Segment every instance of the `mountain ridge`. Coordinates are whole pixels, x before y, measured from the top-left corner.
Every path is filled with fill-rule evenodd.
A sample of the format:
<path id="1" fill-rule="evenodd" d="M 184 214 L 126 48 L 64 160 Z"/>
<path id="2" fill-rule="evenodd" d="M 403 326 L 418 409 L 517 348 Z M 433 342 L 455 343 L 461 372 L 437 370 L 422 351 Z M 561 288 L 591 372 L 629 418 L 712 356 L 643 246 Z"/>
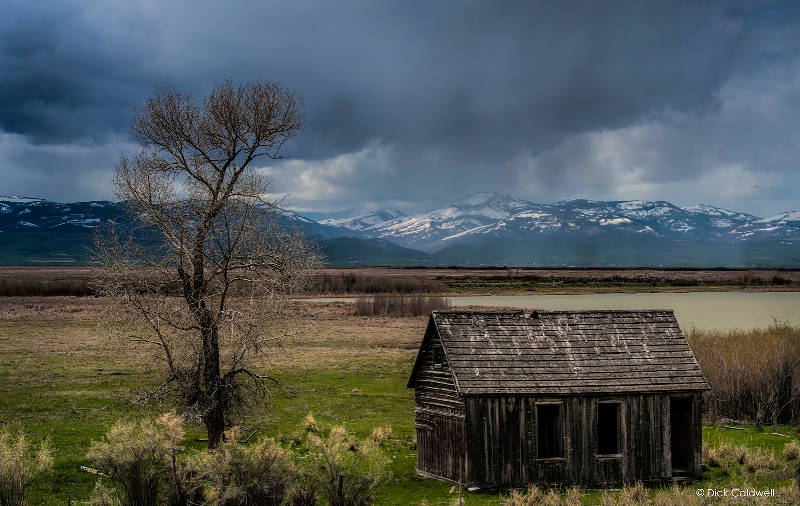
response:
<path id="1" fill-rule="evenodd" d="M 433 211 L 376 223 L 358 230 L 366 237 L 392 240 L 403 246 L 433 252 L 450 245 L 472 243 L 495 239 L 512 239 L 525 240 L 540 236 L 588 235 L 610 233 L 725 242 L 736 242 L 756 240 L 794 240 L 800 238 L 800 212 L 788 211 L 767 219 L 702 204 L 682 208 L 665 201 L 598 201 L 582 199 L 563 200 L 550 204 L 539 204 L 514 198 L 494 191 L 484 191 L 469 195 Z"/>
<path id="2" fill-rule="evenodd" d="M 471 193 L 433 211 L 407 216 L 395 210 L 380 210 L 352 218 L 316 221 L 291 211 L 282 210 L 282 220 L 302 226 L 334 265 L 408 265 L 415 262 L 424 265 L 607 265 L 734 266 L 763 265 L 800 268 L 800 211 L 788 211 L 764 218 L 701 204 L 681 208 L 665 201 L 605 201 L 570 199 L 548 204 L 538 204 L 493 191 Z M 86 263 L 92 235 L 104 221 L 126 222 L 123 204 L 106 201 L 59 203 L 30 197 L 0 196 L 0 263 L 67 262 Z"/>

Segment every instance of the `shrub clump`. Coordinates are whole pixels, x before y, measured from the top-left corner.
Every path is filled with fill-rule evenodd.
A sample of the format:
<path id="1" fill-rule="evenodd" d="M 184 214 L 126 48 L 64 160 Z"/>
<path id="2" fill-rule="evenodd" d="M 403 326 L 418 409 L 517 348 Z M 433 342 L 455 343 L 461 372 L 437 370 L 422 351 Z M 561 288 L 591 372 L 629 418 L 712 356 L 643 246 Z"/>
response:
<path id="1" fill-rule="evenodd" d="M 792 461 L 797 460 L 800 456 L 800 445 L 793 441 L 788 443 L 784 447 L 783 454 L 784 458 L 788 461 Z"/>
<path id="2" fill-rule="evenodd" d="M 338 275 L 324 274 L 318 275 L 312 278 L 307 289 L 306 294 L 329 295 L 376 294 L 404 294 L 441 293 L 446 289 L 446 285 L 438 281 L 411 276 L 358 275 L 351 273 L 343 273 Z"/>
<path id="3" fill-rule="evenodd" d="M 382 453 L 378 441 L 373 437 L 359 442 L 349 434 L 343 426 L 332 427 L 326 437 L 313 432 L 307 432 L 304 448 L 306 452 L 305 464 L 300 473 L 304 475 L 290 495 L 290 504 L 299 505 L 317 504 L 317 497 L 322 496 L 330 506 L 365 506 L 373 503 L 377 489 L 387 476 L 388 459 Z M 387 431 L 377 431 L 377 438 L 388 438 Z M 300 501 L 305 497 L 307 502 Z"/>
<path id="4" fill-rule="evenodd" d="M 735 464 L 743 465 L 746 459 L 748 450 L 742 446 L 737 446 L 730 443 L 724 443 L 716 448 L 709 448 L 706 455 L 706 464 L 712 467 L 719 467 L 728 468 Z"/>
<path id="5" fill-rule="evenodd" d="M 447 297 L 416 295 L 403 295 L 399 296 L 386 296 L 360 297 L 355 300 L 354 311 L 356 316 L 424 316 L 435 310 L 446 310 L 450 308 L 450 301 Z"/>
<path id="6" fill-rule="evenodd" d="M 92 443 L 87 458 L 94 462 L 111 480 L 118 489 L 121 506 L 153 506 L 167 503 L 169 494 L 174 489 L 169 485 L 176 475 L 176 455 L 181 449 L 179 445 L 184 435 L 182 420 L 173 413 L 165 413 L 154 421 L 146 420 L 135 422 L 121 421 L 112 426 L 103 439 Z M 95 489 L 95 501 L 101 501 L 101 496 L 114 496 L 101 487 Z"/>
<path id="7" fill-rule="evenodd" d="M 184 436 L 182 420 L 173 413 L 167 413 L 154 421 L 144 420 L 136 423 L 121 421 L 112 426 L 101 442 L 93 442 L 87 455 L 109 479 L 113 487 L 109 488 L 99 481 L 89 502 L 93 506 L 184 506 L 188 505 L 225 506 L 264 505 L 315 506 L 322 504 L 337 506 L 365 506 L 373 503 L 378 486 L 387 478 L 388 460 L 381 450 L 381 444 L 392 436 L 391 427 L 376 428 L 367 440 L 359 441 L 341 427 L 334 427 L 324 436 L 311 414 L 306 417 L 304 436 L 296 439 L 297 451 L 284 450 L 270 437 L 248 444 L 240 443 L 240 431 L 236 428 L 226 431 L 223 443 L 217 448 L 206 452 L 196 451 L 184 452 L 180 445 Z"/>
<path id="8" fill-rule="evenodd" d="M 190 460 L 187 467 L 194 472 L 189 473 L 195 484 L 194 488 L 202 487 L 205 504 L 217 506 L 234 506 L 252 504 L 267 506 L 277 506 L 283 503 L 287 492 L 294 478 L 295 471 L 286 451 L 278 447 L 273 439 L 265 438 L 253 444 L 245 446 L 239 442 L 239 430 L 235 428 L 226 433 L 225 441 L 217 449 L 198 454 Z"/>
<path id="9" fill-rule="evenodd" d="M 687 333 L 687 339 L 711 388 L 704 396 L 704 405 L 711 419 L 725 418 L 751 421 L 764 424 L 800 424 L 800 327 L 777 322 L 765 329 L 721 331 L 691 330 Z M 753 350 L 765 350 L 754 354 Z"/>
<path id="10" fill-rule="evenodd" d="M 37 476 L 48 471 L 52 468 L 53 461 L 52 452 L 46 439 L 37 447 L 33 446 L 27 436 L 21 432 L 15 435 L 0 429 L 0 506 L 25 506 L 25 491 Z"/>

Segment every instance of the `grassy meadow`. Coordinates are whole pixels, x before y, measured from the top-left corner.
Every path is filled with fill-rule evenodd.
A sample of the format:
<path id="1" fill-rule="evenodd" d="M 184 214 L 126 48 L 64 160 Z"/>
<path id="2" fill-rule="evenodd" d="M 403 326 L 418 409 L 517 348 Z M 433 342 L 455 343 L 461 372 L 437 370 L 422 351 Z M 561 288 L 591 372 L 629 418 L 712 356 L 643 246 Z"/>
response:
<path id="1" fill-rule="evenodd" d="M 29 505 L 53 505 L 78 504 L 87 501 L 98 478 L 80 469 L 91 464 L 85 457 L 92 440 L 99 440 L 118 419 L 134 420 L 168 411 L 169 405 L 137 405 L 137 393 L 159 384 L 157 361 L 145 347 L 122 347 L 106 338 L 99 321 L 115 321 L 104 300 L 92 297 L 48 296 L 0 297 L 0 429 L 25 431 L 35 443 L 47 437 L 54 451 L 54 469 L 34 482 L 29 491 Z M 273 437 L 287 448 L 301 436 L 306 416 L 312 414 L 321 428 L 342 425 L 362 439 L 375 427 L 391 427 L 392 435 L 383 448 L 390 460 L 391 477 L 380 490 L 379 505 L 453 504 L 457 495 L 449 485 L 415 476 L 414 406 L 413 391 L 405 387 L 427 321 L 427 317 L 355 316 L 353 304 L 298 301 L 291 307 L 297 323 L 275 322 L 280 330 L 291 330 L 293 334 L 259 360 L 256 370 L 277 380 L 269 399 L 242 422 L 242 434 Z M 730 487 L 782 488 L 792 486 L 800 457 L 784 457 L 785 444 L 800 441 L 800 435 L 795 426 L 742 425 L 719 415 L 704 428 L 706 475 L 704 482 L 687 486 L 687 490 Z M 624 491 L 580 490 L 579 495 L 584 503 L 597 504 L 625 503 Z M 490 490 L 466 495 L 466 505 L 503 505 L 510 491 Z M 199 424 L 189 424 L 185 445 L 203 448 L 204 432 Z M 658 490 L 671 493 L 667 486 L 650 489 L 648 497 L 653 498 Z M 781 490 L 788 504 L 795 503 L 795 496 Z M 746 335 L 750 343 L 758 336 Z"/>

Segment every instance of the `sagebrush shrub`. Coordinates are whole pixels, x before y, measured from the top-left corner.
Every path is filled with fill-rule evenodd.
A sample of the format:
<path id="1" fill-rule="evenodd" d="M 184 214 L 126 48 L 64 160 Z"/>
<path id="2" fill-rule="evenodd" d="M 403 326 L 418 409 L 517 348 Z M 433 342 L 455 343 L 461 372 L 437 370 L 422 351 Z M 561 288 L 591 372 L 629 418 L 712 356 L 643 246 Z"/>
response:
<path id="1" fill-rule="evenodd" d="M 234 428 L 226 433 L 225 441 L 216 449 L 197 455 L 190 464 L 195 472 L 195 479 L 202 483 L 206 504 L 217 506 L 232 506 L 254 504 L 265 506 L 276 506 L 282 504 L 295 477 L 295 472 L 286 451 L 277 446 L 273 439 L 266 438 L 249 445 L 242 445 L 239 441 L 239 430 Z"/>
<path id="2" fill-rule="evenodd" d="M 636 482 L 636 484 L 632 486 L 628 485 L 624 485 L 618 496 L 618 504 L 622 506 L 649 504 L 649 494 L 641 482 Z"/>
<path id="3" fill-rule="evenodd" d="M 574 486 L 567 490 L 564 497 L 564 506 L 581 506 L 582 502 L 582 493 L 580 487 Z"/>
<path id="4" fill-rule="evenodd" d="M 731 466 L 744 464 L 746 459 L 748 450 L 744 447 L 731 444 L 726 442 L 715 448 L 708 448 L 706 464 L 712 467 L 717 467 L 730 468 Z"/>
<path id="5" fill-rule="evenodd" d="M 382 446 L 386 440 L 392 438 L 392 429 L 389 425 L 385 427 L 375 427 L 372 431 L 370 437 L 378 446 Z"/>
<path id="6" fill-rule="evenodd" d="M 761 448 L 748 449 L 745 455 L 744 464 L 747 470 L 752 473 L 759 471 L 776 469 L 782 464 L 775 456 L 773 452 L 761 449 Z"/>
<path id="7" fill-rule="evenodd" d="M 305 419 L 305 430 L 308 432 L 313 432 L 315 433 L 319 431 L 318 425 L 313 415 L 309 413 Z"/>
<path id="8" fill-rule="evenodd" d="M 512 490 L 508 497 L 503 504 L 503 506 L 527 506 L 527 502 L 525 498 L 525 495 L 517 490 Z"/>
<path id="9" fill-rule="evenodd" d="M 121 504 L 125 506 L 153 506 L 164 504 L 168 495 L 172 490 L 171 484 L 176 474 L 174 467 L 176 453 L 180 451 L 179 445 L 184 435 L 182 420 L 173 413 L 165 413 L 154 421 L 146 420 L 135 422 L 120 421 L 110 428 L 103 440 L 92 442 L 87 458 L 91 460 L 105 473 L 109 476 L 115 486 L 119 488 Z"/>
<path id="10" fill-rule="evenodd" d="M 790 461 L 797 460 L 800 456 L 800 445 L 793 441 L 788 443 L 784 447 L 783 454 L 785 459 Z"/>
<path id="11" fill-rule="evenodd" d="M 26 490 L 34 478 L 51 469 L 53 461 L 52 452 L 46 439 L 38 447 L 34 447 L 24 433 L 20 432 L 14 435 L 4 430 L 0 430 L 0 506 L 22 506 L 26 505 L 25 496 Z"/>
<path id="12" fill-rule="evenodd" d="M 100 482 L 98 481 L 95 485 L 91 498 L 88 502 L 89 506 L 119 506 L 119 502 L 114 495 L 114 491 L 107 488 Z"/>
<path id="13" fill-rule="evenodd" d="M 331 506 L 365 506 L 373 503 L 378 485 L 387 477 L 388 460 L 381 451 L 378 443 L 370 438 L 360 442 L 349 435 L 344 427 L 336 426 L 331 429 L 326 438 L 314 433 L 308 433 L 306 443 L 307 458 L 304 470 L 310 477 L 309 481 L 313 488 L 318 488 Z"/>

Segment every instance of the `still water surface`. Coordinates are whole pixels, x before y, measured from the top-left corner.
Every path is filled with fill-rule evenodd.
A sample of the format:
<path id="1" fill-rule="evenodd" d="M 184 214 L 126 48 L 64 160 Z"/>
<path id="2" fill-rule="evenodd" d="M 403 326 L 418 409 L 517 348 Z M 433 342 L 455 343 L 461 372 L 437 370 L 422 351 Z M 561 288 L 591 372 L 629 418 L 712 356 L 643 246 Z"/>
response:
<path id="1" fill-rule="evenodd" d="M 684 330 L 693 327 L 701 329 L 745 328 L 765 327 L 777 321 L 800 325 L 800 292 L 695 292 L 687 293 L 599 294 L 575 295 L 474 296 L 450 297 L 452 305 L 457 307 L 466 306 L 514 307 L 526 309 L 557 310 L 647 309 L 673 309 L 679 323 Z"/>
<path id="2" fill-rule="evenodd" d="M 557 310 L 673 309 L 679 323 L 684 330 L 694 327 L 700 329 L 722 329 L 767 327 L 775 321 L 800 325 L 800 292 L 692 292 L 688 293 L 666 293 L 559 295 L 459 296 L 449 297 L 453 307 L 473 306 L 508 307 L 526 309 Z M 354 298 L 321 298 L 311 300 L 324 301 L 342 301 L 353 302 Z"/>

